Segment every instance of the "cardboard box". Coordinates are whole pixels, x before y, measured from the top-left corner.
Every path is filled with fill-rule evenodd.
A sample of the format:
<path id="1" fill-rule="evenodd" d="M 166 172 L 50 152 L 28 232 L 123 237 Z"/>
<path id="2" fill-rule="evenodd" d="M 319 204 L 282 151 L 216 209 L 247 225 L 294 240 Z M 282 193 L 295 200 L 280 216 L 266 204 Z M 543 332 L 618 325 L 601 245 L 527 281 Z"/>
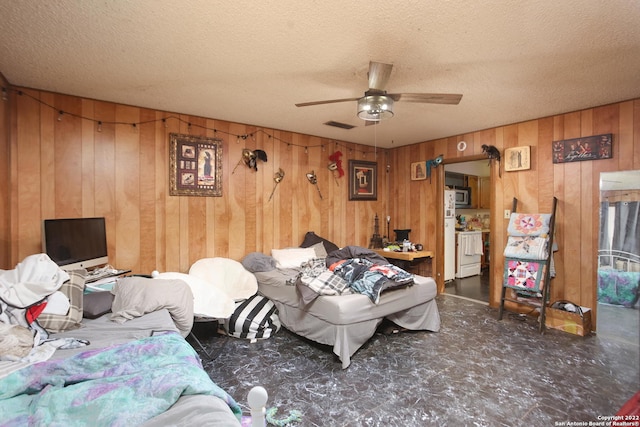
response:
<path id="1" fill-rule="evenodd" d="M 582 317 L 580 314 L 557 309 L 549 307 L 545 308 L 545 323 L 546 327 L 560 330 L 581 336 L 587 335 L 591 333 L 592 328 L 591 309 L 587 307 L 581 307 L 582 311 Z"/>

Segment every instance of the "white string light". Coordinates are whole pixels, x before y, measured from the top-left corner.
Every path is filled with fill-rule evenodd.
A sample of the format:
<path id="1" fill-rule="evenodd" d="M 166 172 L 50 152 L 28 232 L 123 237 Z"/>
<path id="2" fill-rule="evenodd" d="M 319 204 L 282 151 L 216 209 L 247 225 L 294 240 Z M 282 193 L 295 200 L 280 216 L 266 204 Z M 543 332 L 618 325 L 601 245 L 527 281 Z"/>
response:
<path id="1" fill-rule="evenodd" d="M 96 126 L 97 131 L 101 133 L 103 125 L 131 125 L 134 132 L 138 132 L 139 126 L 160 121 L 165 124 L 165 129 L 169 128 L 168 120 L 171 119 L 181 123 L 187 124 L 187 131 L 189 134 L 194 126 L 206 130 L 212 131 L 216 134 L 221 132 L 229 136 L 236 136 L 236 143 L 240 143 L 240 139 L 245 140 L 249 138 L 255 141 L 258 131 L 269 138 L 280 142 L 286 144 L 289 149 L 293 146 L 305 149 L 305 153 L 308 153 L 309 148 L 320 148 L 322 152 L 326 151 L 325 145 L 321 143 L 316 145 L 304 146 L 283 140 L 269 133 L 263 129 L 259 129 L 249 134 L 238 135 L 212 128 L 191 123 L 177 116 L 171 115 L 163 118 L 137 122 L 133 123 L 129 122 L 108 121 L 100 120 L 88 117 L 58 109 L 42 100 L 20 90 L 10 88 L 2 87 L 2 101 L 8 101 L 8 95 L 9 91 L 13 91 L 20 96 L 26 96 L 43 105 L 58 111 L 58 116 L 57 121 L 62 121 L 64 115 L 66 115 L 94 122 Z M 335 146 L 335 150 L 342 148 L 347 150 L 350 154 L 355 150 L 345 143 L 340 143 L 332 140 Z M 373 151 L 377 159 L 377 139 Z M 370 150 L 359 150 L 365 157 Z"/>

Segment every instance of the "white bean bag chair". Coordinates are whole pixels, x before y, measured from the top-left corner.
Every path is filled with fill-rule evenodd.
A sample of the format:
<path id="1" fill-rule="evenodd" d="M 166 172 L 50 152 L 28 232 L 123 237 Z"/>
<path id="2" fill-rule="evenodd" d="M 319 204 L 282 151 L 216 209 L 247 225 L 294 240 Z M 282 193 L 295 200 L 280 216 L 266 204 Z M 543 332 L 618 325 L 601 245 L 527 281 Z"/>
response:
<path id="1" fill-rule="evenodd" d="M 222 291 L 235 301 L 239 301 L 247 299 L 257 293 L 258 287 L 256 277 L 239 262 L 228 258 L 216 257 L 214 258 L 206 258 L 196 261 L 191 267 L 188 275 L 197 277 L 213 284 L 215 288 Z"/>
<path id="2" fill-rule="evenodd" d="M 193 307 L 193 314 L 197 317 L 206 317 L 218 319 L 227 319 L 232 315 L 235 309 L 235 301 L 224 292 L 212 283 L 195 276 L 189 274 L 174 272 L 155 273 L 155 271 L 152 278 L 156 279 L 173 280 L 178 279 L 186 282 L 189 286 L 193 295 L 194 302 Z"/>

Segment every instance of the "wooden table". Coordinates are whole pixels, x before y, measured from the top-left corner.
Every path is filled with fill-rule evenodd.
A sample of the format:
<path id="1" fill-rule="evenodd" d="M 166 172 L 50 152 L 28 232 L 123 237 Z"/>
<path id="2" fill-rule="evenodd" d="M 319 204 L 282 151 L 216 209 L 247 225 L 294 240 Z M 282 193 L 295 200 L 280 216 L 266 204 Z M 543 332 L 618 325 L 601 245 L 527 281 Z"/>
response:
<path id="1" fill-rule="evenodd" d="M 393 264 L 405 270 L 415 274 L 428 277 L 432 276 L 432 270 L 431 261 L 434 255 L 433 251 L 411 251 L 405 252 L 385 251 L 382 249 L 374 249 L 375 252 L 389 260 Z"/>

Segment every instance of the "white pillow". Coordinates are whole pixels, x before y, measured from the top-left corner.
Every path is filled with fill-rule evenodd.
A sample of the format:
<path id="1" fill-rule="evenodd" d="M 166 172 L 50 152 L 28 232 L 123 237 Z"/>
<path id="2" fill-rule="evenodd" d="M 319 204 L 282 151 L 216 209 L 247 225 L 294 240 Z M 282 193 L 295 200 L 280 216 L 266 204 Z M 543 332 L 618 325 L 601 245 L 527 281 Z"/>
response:
<path id="1" fill-rule="evenodd" d="M 175 272 L 165 272 L 154 275 L 154 279 L 174 280 L 177 279 L 182 280 L 188 284 L 192 292 L 194 300 L 194 306 L 193 311 L 196 316 L 216 318 L 224 319 L 230 317 L 235 309 L 235 305 L 234 300 L 221 290 L 216 288 L 213 284 L 195 276 L 187 274 Z"/>
<path id="2" fill-rule="evenodd" d="M 256 277 L 250 272 L 238 261 L 232 259 L 220 257 L 215 257 L 211 258 L 204 258 L 197 261 L 190 267 L 189 276 L 195 276 L 210 283 L 217 289 L 222 291 L 234 301 L 238 301 L 246 299 L 257 293 L 258 289 Z"/>
<path id="3" fill-rule="evenodd" d="M 277 260 L 277 268 L 299 268 L 301 264 L 310 260 L 311 259 L 316 257 L 316 253 L 312 246 L 308 248 L 296 248 L 276 249 L 272 249 L 272 257 Z"/>

